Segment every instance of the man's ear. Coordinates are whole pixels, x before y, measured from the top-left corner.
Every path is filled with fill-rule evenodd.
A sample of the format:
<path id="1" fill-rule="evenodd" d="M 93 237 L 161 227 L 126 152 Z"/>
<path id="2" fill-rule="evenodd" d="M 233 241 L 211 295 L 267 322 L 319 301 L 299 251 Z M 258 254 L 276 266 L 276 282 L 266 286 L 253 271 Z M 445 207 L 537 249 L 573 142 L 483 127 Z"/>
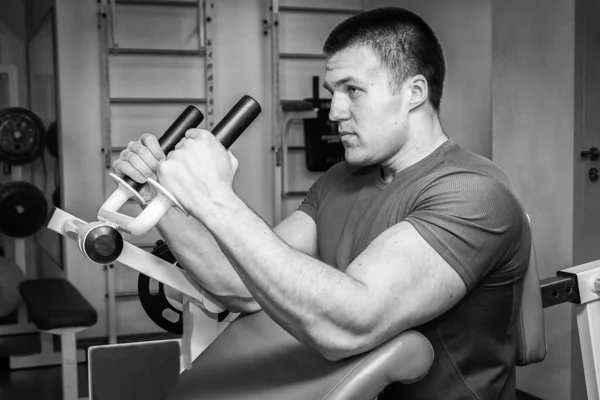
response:
<path id="1" fill-rule="evenodd" d="M 428 97 L 428 85 L 427 81 L 423 75 L 418 74 L 409 79 L 408 83 L 409 85 L 410 96 L 409 103 L 409 107 L 411 111 L 416 108 L 420 106 L 426 102 Z"/>

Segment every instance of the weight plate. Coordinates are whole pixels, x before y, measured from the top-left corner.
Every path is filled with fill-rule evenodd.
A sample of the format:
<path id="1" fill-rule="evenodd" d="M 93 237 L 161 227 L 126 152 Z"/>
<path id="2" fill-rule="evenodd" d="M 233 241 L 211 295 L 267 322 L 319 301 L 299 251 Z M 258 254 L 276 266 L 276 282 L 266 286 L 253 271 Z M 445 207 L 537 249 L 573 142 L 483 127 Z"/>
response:
<path id="1" fill-rule="evenodd" d="M 42 152 L 45 146 L 45 129 L 43 124 L 39 117 L 34 113 L 24 108 L 16 107 L 9 107 L 0 111 L 0 160 L 12 165 L 22 165 L 30 163 L 36 159 Z"/>
<path id="2" fill-rule="evenodd" d="M 29 236 L 37 232 L 45 223 L 48 212 L 48 205 L 44 194 L 35 186 L 27 182 L 19 181 L 13 181 L 0 186 L 0 233 L 17 238 L 21 238 Z"/>

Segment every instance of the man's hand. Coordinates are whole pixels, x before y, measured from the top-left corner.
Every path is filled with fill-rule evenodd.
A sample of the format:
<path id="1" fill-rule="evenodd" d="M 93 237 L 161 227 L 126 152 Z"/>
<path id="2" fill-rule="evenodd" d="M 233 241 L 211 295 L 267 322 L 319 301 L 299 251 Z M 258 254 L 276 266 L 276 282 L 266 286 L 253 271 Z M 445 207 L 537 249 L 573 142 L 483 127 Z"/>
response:
<path id="1" fill-rule="evenodd" d="M 153 135 L 148 133 L 141 136 L 140 140 L 130 142 L 125 150 L 122 151 L 118 158 L 112 165 L 113 170 L 117 175 L 129 177 L 135 181 L 141 183 L 146 183 L 148 177 L 157 180 L 157 169 L 160 161 L 165 159 L 165 155 L 161 148 L 157 138 Z M 140 191 L 140 195 L 147 201 L 155 196 L 155 192 L 150 185 L 145 185 Z"/>
<path id="2" fill-rule="evenodd" d="M 202 215 L 203 212 L 207 212 L 211 205 L 224 204 L 233 193 L 232 185 L 238 166 L 238 162 L 231 152 L 227 151 L 211 132 L 201 129 L 191 129 L 186 132 L 185 138 L 181 140 L 167 158 L 159 163 L 157 171 L 159 181 L 182 205 L 189 212 L 193 215 Z"/>

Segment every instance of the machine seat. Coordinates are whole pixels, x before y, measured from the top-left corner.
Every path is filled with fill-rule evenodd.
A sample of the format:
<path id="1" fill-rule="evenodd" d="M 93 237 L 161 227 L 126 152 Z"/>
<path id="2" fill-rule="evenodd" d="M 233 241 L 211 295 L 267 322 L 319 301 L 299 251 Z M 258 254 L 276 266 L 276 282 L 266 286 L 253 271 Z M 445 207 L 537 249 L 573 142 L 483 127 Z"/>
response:
<path id="1" fill-rule="evenodd" d="M 19 286 L 19 290 L 28 310 L 30 318 L 37 328 L 44 331 L 75 327 L 88 327 L 94 325 L 97 321 L 97 312 L 93 307 L 68 280 L 57 278 L 46 278 L 23 281 Z"/>

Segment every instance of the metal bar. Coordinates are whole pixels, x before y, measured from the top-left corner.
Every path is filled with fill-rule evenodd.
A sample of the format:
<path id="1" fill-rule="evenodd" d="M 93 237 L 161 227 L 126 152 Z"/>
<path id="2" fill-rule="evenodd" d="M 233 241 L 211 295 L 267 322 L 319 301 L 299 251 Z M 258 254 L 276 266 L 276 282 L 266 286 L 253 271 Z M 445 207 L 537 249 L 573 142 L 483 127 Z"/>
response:
<path id="1" fill-rule="evenodd" d="M 135 299 L 139 298 L 139 292 L 137 291 L 126 291 L 122 292 L 118 292 L 114 294 L 117 299 L 121 299 L 125 300 L 130 299 Z M 150 294 L 155 295 L 159 293 L 159 291 L 157 290 L 150 290 Z"/>
<path id="2" fill-rule="evenodd" d="M 304 146 L 287 146 L 287 150 L 290 151 L 302 151 L 306 150 L 306 147 Z"/>
<path id="3" fill-rule="evenodd" d="M 288 191 L 282 193 L 282 197 L 286 198 L 293 197 L 301 197 L 305 196 L 308 192 L 309 191 Z"/>
<path id="4" fill-rule="evenodd" d="M 203 30 L 205 54 L 205 83 L 206 109 L 205 122 L 208 130 L 212 130 L 215 124 L 215 115 L 214 105 L 215 101 L 214 94 L 214 77 L 215 71 L 213 59 L 213 15 L 214 3 L 210 0 L 202 0 L 203 6 L 203 23 L 201 28 L 199 25 L 198 29 Z"/>
<path id="5" fill-rule="evenodd" d="M 282 111 L 286 112 L 291 111 L 310 111 L 314 110 L 314 107 L 312 103 L 313 102 L 301 100 L 280 100 Z"/>
<path id="6" fill-rule="evenodd" d="M 114 98 L 110 98 L 110 103 L 113 104 L 205 104 L 207 99 L 201 98 L 116 98 L 112 97 Z"/>
<path id="7" fill-rule="evenodd" d="M 583 365 L 588 400 L 600 400 L 600 301 L 594 301 L 575 306 Z"/>
<path id="8" fill-rule="evenodd" d="M 196 5 L 197 9 L 196 16 L 196 23 L 198 39 L 198 47 L 204 46 L 205 42 L 203 25 L 204 17 L 204 0 L 196 0 Z"/>
<path id="9" fill-rule="evenodd" d="M 273 226 L 281 221 L 283 212 L 283 204 L 281 194 L 282 189 L 281 185 L 282 179 L 282 164 L 280 158 L 282 154 L 280 150 L 282 145 L 281 118 L 280 96 L 279 91 L 280 87 L 279 50 L 279 33 L 278 29 L 279 19 L 279 0 L 271 0 L 270 15 L 271 38 L 270 47 L 271 81 L 271 91 L 272 111 L 271 115 L 272 137 L 272 141 L 273 145 L 276 149 L 273 159 L 274 175 L 274 201 Z"/>
<path id="10" fill-rule="evenodd" d="M 557 276 L 540 281 L 540 287 L 542 295 L 542 299 L 543 307 L 546 308 L 567 302 L 579 303 L 579 292 L 576 278 L 569 276 Z"/>
<path id="11" fill-rule="evenodd" d="M 116 37 L 116 32 L 117 28 L 116 23 L 116 8 L 115 1 L 117 0 L 108 0 L 109 4 L 110 16 L 109 20 L 110 20 L 111 45 L 113 47 L 118 47 L 118 45 Z"/>
<path id="12" fill-rule="evenodd" d="M 101 124 L 101 139 L 103 154 L 104 169 L 107 170 L 111 167 L 111 161 L 110 153 L 105 149 L 109 149 L 111 145 L 111 125 L 110 120 L 111 116 L 110 109 L 110 86 L 108 50 L 110 39 L 110 22 L 108 18 L 107 6 L 104 2 L 99 5 L 99 25 L 100 31 L 99 38 L 100 42 L 101 80 L 101 111 L 102 115 Z M 106 192 L 108 184 L 107 174 L 103 174 L 103 186 Z"/>
<path id="13" fill-rule="evenodd" d="M 116 300 L 116 286 L 115 277 L 114 264 L 109 264 L 104 266 L 106 274 L 107 290 L 106 296 L 107 304 L 107 321 L 108 329 L 109 343 L 114 344 L 117 342 L 117 329 L 118 331 L 117 323 Z"/>
<path id="14" fill-rule="evenodd" d="M 191 1 L 179 0 L 170 1 L 150 0 L 115 0 L 117 5 L 123 5 L 146 6 L 164 6 L 171 7 L 169 6 L 178 7 L 191 7 L 189 8 L 197 7 L 197 2 L 192 0 Z"/>
<path id="15" fill-rule="evenodd" d="M 363 10 L 357 9 L 347 9 L 329 8 L 309 7 L 287 6 L 280 6 L 279 8 L 280 12 L 286 12 L 309 13 L 317 13 L 340 14 L 358 14 L 364 11 Z"/>
<path id="16" fill-rule="evenodd" d="M 324 54 L 308 53 L 280 53 L 279 56 L 280 59 L 321 59 L 323 60 L 327 58 Z"/>
<path id="17" fill-rule="evenodd" d="M 195 49 L 191 50 L 175 49 L 153 49 L 131 48 L 119 48 L 111 47 L 109 49 L 109 53 L 115 55 L 161 55 L 198 56 L 202 56 L 206 53 L 204 48 Z"/>

